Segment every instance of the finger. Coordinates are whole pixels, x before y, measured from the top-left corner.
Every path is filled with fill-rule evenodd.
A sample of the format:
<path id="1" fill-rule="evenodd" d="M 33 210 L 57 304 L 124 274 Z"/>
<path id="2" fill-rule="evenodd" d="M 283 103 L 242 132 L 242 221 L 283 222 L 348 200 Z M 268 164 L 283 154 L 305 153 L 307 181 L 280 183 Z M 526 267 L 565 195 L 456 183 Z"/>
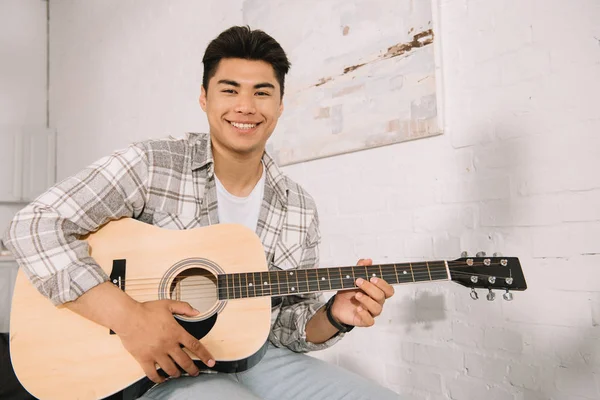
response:
<path id="1" fill-rule="evenodd" d="M 361 306 L 360 306 L 356 309 L 356 313 L 361 322 L 358 326 L 369 327 L 373 325 L 374 325 L 375 321 L 372 315 L 365 309 Z"/>
<path id="2" fill-rule="evenodd" d="M 368 266 L 372 265 L 372 259 L 362 259 L 362 258 L 358 260 L 357 265 L 364 266 Z"/>
<path id="3" fill-rule="evenodd" d="M 166 379 L 159 375 L 154 362 L 140 362 L 140 364 L 145 374 L 152 382 L 157 383 L 161 383 L 165 381 L 165 380 Z"/>
<path id="4" fill-rule="evenodd" d="M 157 358 L 157 363 L 168 376 L 173 377 L 179 377 L 181 374 L 179 370 L 173 361 L 168 355 L 164 355 Z"/>
<path id="5" fill-rule="evenodd" d="M 213 367 L 215 365 L 215 361 L 212 355 L 208 351 L 197 339 L 190 335 L 186 331 L 186 335 L 182 338 L 181 343 L 190 351 L 194 354 L 205 364 L 209 367 Z"/>
<path id="6" fill-rule="evenodd" d="M 386 296 L 384 292 L 379 287 L 372 283 L 361 278 L 356 279 L 356 285 L 364 292 L 370 297 L 382 305 L 385 301 Z"/>
<path id="7" fill-rule="evenodd" d="M 168 304 L 169 311 L 173 314 L 177 314 L 192 317 L 197 316 L 200 312 L 192 307 L 189 303 L 180 301 L 171 300 L 167 300 Z"/>
<path id="8" fill-rule="evenodd" d="M 382 311 L 382 305 L 368 296 L 362 293 L 357 293 L 355 297 L 370 314 L 374 317 L 376 317 L 380 315 Z"/>
<path id="9" fill-rule="evenodd" d="M 386 300 L 387 299 L 393 296 L 395 292 L 394 288 L 388 283 L 384 280 L 376 277 L 370 278 L 370 282 L 374 284 L 378 287 L 384 292 L 385 296 Z"/>
<path id="10" fill-rule="evenodd" d="M 181 348 L 177 348 L 169 353 L 170 357 L 184 370 L 191 376 L 196 376 L 200 373 L 198 368 L 188 354 L 184 352 Z"/>

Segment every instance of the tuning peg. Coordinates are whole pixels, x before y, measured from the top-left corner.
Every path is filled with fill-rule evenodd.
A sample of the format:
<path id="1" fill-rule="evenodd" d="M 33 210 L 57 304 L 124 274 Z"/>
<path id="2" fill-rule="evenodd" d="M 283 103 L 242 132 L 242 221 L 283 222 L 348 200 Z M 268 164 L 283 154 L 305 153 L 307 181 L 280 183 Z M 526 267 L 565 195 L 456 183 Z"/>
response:
<path id="1" fill-rule="evenodd" d="M 503 296 L 504 300 L 508 301 L 512 301 L 513 299 L 513 294 L 507 289 L 505 294 L 504 292 Z"/>
<path id="2" fill-rule="evenodd" d="M 494 252 L 493 255 L 493 257 L 502 257 L 502 253 L 500 252 Z"/>
<path id="3" fill-rule="evenodd" d="M 471 288 L 470 297 L 474 300 L 478 300 L 479 297 L 477 292 L 476 292 L 474 288 Z"/>
<path id="4" fill-rule="evenodd" d="M 494 301 L 496 296 L 494 292 L 493 293 L 492 289 L 489 289 L 489 291 L 487 295 L 486 296 L 487 300 L 490 301 Z"/>
<path id="5" fill-rule="evenodd" d="M 485 251 L 481 251 L 476 253 L 476 257 L 484 257 L 486 256 L 486 252 Z"/>
<path id="6" fill-rule="evenodd" d="M 468 252 L 466 251 L 462 251 L 461 254 L 461 258 L 465 258 L 468 257 Z"/>

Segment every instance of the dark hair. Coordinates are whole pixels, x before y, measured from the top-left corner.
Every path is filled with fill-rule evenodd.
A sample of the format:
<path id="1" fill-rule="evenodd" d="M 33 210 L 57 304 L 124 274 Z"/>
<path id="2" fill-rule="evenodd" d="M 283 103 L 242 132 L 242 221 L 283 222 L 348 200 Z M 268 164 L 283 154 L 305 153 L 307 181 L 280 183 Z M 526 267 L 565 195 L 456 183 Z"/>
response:
<path id="1" fill-rule="evenodd" d="M 250 60 L 260 60 L 268 63 L 273 67 L 276 78 L 280 86 L 281 95 L 283 98 L 285 77 L 291 65 L 284 51 L 278 42 L 263 31 L 259 30 L 251 30 L 249 26 L 233 26 L 220 34 L 213 40 L 208 45 L 202 60 L 204 65 L 203 86 L 208 91 L 208 82 L 216 73 L 220 60 L 224 58 L 238 58 Z"/>

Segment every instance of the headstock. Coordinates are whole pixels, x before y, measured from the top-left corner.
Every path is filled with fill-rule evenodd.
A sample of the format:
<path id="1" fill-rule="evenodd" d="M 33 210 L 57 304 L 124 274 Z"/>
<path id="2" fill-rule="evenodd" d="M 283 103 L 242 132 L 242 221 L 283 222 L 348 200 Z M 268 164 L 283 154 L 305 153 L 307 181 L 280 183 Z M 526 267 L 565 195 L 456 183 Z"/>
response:
<path id="1" fill-rule="evenodd" d="M 476 300 L 478 296 L 474 289 L 477 288 L 488 289 L 487 299 L 491 301 L 495 299 L 495 294 L 492 290 L 494 289 L 507 291 L 503 296 L 505 300 L 512 301 L 512 293 L 508 292 L 514 290 L 523 291 L 527 289 L 527 285 L 518 258 L 514 257 L 503 257 L 494 255 L 494 257 L 485 257 L 485 253 L 478 253 L 476 257 L 467 257 L 463 252 L 463 257 L 452 261 L 448 261 L 448 266 L 452 280 L 464 286 L 471 288 L 471 297 Z"/>

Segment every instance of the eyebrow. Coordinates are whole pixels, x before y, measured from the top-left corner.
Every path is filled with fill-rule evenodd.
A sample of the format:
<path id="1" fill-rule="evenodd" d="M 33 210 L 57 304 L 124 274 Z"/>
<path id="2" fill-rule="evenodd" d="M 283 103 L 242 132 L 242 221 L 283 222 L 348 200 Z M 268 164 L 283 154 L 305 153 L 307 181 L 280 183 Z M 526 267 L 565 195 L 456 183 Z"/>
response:
<path id="1" fill-rule="evenodd" d="M 241 87 L 240 83 L 237 82 L 232 80 L 223 79 L 218 81 L 218 84 L 223 84 L 232 86 L 237 87 Z M 272 84 L 267 82 L 263 82 L 254 85 L 254 89 L 267 88 L 275 89 L 275 86 Z"/>

